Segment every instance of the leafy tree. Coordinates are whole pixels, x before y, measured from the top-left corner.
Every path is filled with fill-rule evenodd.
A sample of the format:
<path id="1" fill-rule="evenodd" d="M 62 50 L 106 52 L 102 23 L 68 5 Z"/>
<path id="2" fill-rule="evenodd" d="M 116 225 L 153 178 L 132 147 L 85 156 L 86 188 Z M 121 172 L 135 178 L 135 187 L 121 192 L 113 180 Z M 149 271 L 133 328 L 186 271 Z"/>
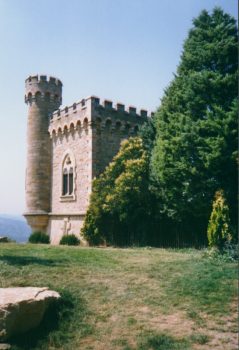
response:
<path id="1" fill-rule="evenodd" d="M 142 139 L 139 137 L 123 141 L 119 152 L 101 176 L 93 181 L 93 185 L 89 208 L 87 212 L 82 232 L 85 238 L 92 244 L 100 244 L 104 243 L 118 245 L 145 244 L 147 240 L 147 236 L 150 226 L 150 194 L 148 190 L 148 183 L 149 161 L 146 149 L 144 149 Z"/>
<path id="2" fill-rule="evenodd" d="M 230 228 L 229 209 L 225 201 L 224 194 L 222 190 L 216 192 L 212 210 L 209 222 L 207 231 L 209 246 L 214 247 L 222 248 L 226 241 L 230 242 L 231 238 Z"/>
<path id="3" fill-rule="evenodd" d="M 155 186 L 154 190 L 157 195 L 161 215 L 175 222 L 175 228 L 188 229 L 201 235 L 206 229 L 211 207 L 211 199 L 218 188 L 224 188 L 229 203 L 231 220 L 234 225 L 236 224 L 237 203 L 236 199 L 237 177 L 237 107 L 237 26 L 234 18 L 215 7 L 211 15 L 205 10 L 193 21 L 193 26 L 185 42 L 180 64 L 174 79 L 166 90 L 160 107 L 155 115 L 156 138 L 151 160 L 151 170 Z"/>

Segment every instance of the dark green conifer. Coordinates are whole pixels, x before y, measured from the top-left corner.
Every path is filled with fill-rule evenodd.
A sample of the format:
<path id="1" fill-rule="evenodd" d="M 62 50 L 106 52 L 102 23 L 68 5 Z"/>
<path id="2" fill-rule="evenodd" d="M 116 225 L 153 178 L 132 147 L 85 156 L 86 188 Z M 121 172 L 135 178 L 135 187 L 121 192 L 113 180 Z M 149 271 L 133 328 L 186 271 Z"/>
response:
<path id="1" fill-rule="evenodd" d="M 156 186 L 155 191 L 159 199 L 160 212 L 164 215 L 173 219 L 176 225 L 181 224 L 183 230 L 186 224 L 193 231 L 198 230 L 199 234 L 206 231 L 213 196 L 218 188 L 224 188 L 229 205 L 232 224 L 236 225 L 237 202 L 236 198 L 237 188 L 237 114 L 238 110 L 237 99 L 237 28 L 235 19 L 216 7 L 211 15 L 205 10 L 193 21 L 194 25 L 185 41 L 180 63 L 173 81 L 166 90 L 161 105 L 156 114 L 155 120 L 156 130 L 156 139 L 153 151 L 151 165 L 152 173 Z"/>

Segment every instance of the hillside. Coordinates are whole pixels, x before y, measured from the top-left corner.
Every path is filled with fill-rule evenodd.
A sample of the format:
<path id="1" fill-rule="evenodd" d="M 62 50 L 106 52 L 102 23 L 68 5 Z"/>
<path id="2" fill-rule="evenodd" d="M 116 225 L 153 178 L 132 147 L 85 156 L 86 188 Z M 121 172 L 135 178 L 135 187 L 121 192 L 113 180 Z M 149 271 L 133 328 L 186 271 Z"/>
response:
<path id="1" fill-rule="evenodd" d="M 6 236 L 15 241 L 19 243 L 23 243 L 27 241 L 31 231 L 30 227 L 27 224 L 26 220 L 21 216 L 16 216 L 10 215 L 0 214 L 0 236 Z"/>
<path id="2" fill-rule="evenodd" d="M 0 251 L 0 287 L 17 286 L 48 286 L 52 289 L 59 291 L 63 298 L 62 303 L 55 312 L 50 313 L 41 328 L 24 337 L 12 340 L 14 350 L 33 349 L 40 350 L 55 349 L 70 350 L 74 349 L 89 350 L 209 350 L 235 350 L 237 346 L 237 312 L 236 307 L 237 283 L 236 264 L 222 260 L 212 260 L 202 251 L 193 250 L 137 249 L 87 248 L 35 245 L 2 244 Z"/>

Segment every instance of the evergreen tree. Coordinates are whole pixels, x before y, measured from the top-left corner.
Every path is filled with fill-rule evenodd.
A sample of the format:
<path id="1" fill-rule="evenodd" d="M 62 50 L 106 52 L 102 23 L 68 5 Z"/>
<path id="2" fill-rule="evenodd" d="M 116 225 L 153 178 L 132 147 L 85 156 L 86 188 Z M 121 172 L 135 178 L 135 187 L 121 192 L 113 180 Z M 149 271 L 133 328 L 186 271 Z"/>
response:
<path id="1" fill-rule="evenodd" d="M 140 138 L 141 138 L 143 142 L 144 148 L 148 153 L 149 157 L 151 153 L 154 145 L 155 139 L 156 134 L 155 121 L 153 117 L 150 117 L 140 128 L 138 134 Z"/>
<path id="2" fill-rule="evenodd" d="M 198 18 L 194 19 L 193 26 L 185 42 L 180 64 L 174 79 L 166 90 L 161 105 L 155 116 L 156 138 L 151 161 L 151 170 L 155 185 L 155 192 L 158 198 L 159 208 L 161 215 L 173 220 L 177 229 L 181 226 L 183 231 L 187 226 L 193 232 L 198 231 L 199 235 L 206 230 L 213 195 L 218 188 L 224 188 L 229 203 L 231 219 L 234 225 L 236 224 L 237 202 L 236 198 L 237 188 L 237 107 L 237 27 L 234 19 L 219 8 L 215 8 L 210 16 L 207 11 L 202 11 Z"/>
<path id="3" fill-rule="evenodd" d="M 212 210 L 209 222 L 207 231 L 209 246 L 212 247 L 218 247 L 220 250 L 226 242 L 230 242 L 231 238 L 230 228 L 229 209 L 225 201 L 224 194 L 222 190 L 216 192 Z"/>

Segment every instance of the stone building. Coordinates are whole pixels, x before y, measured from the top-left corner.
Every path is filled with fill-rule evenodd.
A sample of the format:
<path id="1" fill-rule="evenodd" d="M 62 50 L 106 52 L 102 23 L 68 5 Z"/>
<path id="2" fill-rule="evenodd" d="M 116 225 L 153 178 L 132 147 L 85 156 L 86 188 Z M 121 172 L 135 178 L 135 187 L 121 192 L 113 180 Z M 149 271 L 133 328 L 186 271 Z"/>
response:
<path id="1" fill-rule="evenodd" d="M 147 111 L 142 109 L 138 115 L 135 107 L 130 106 L 126 111 L 124 104 L 118 103 L 114 106 L 111 101 L 105 99 L 101 105 L 99 97 L 91 96 L 62 109 L 59 109 L 62 102 L 62 82 L 57 78 L 42 76 L 31 76 L 26 79 L 26 88 L 25 101 L 28 106 L 27 145 L 26 194 L 26 209 L 25 216 L 33 231 L 39 230 L 49 233 L 52 244 L 58 244 L 62 235 L 73 233 L 80 237 L 82 243 L 87 243 L 79 236 L 89 202 L 89 198 L 91 191 L 92 179 L 100 174 L 110 162 L 119 149 L 121 141 L 136 134 L 139 127 L 147 119 Z"/>

